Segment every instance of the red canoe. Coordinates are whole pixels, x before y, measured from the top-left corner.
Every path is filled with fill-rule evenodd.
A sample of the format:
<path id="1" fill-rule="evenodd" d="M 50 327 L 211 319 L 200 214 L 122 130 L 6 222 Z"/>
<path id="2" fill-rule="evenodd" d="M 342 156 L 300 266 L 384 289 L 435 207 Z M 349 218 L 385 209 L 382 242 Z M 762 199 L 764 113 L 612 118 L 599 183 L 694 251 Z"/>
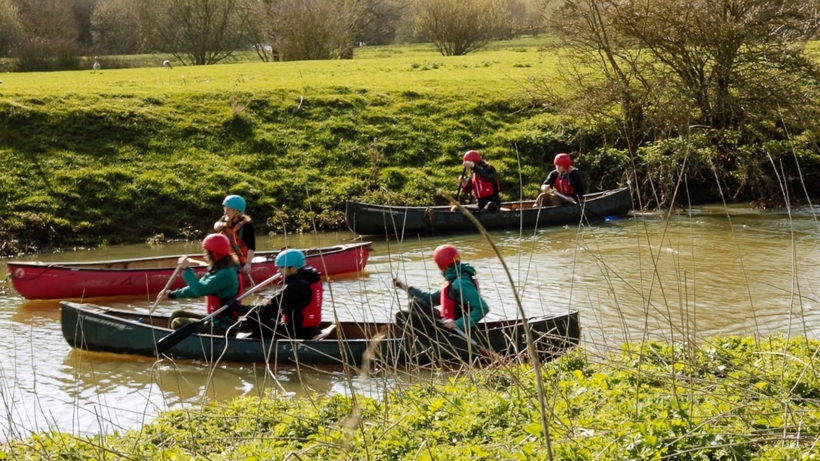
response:
<path id="1" fill-rule="evenodd" d="M 179 255 L 156 257 L 95 262 L 68 262 L 54 263 L 32 262 L 8 262 L 8 272 L 15 290 L 26 299 L 72 299 L 108 296 L 139 295 L 154 295 L 164 288 L 175 268 Z M 332 275 L 362 271 L 367 263 L 372 242 L 363 242 L 328 247 L 304 249 L 307 264 L 316 268 L 323 274 Z M 259 251 L 254 255 L 251 275 L 254 281 L 259 282 L 277 273 L 274 261 L 279 251 Z M 171 288 L 179 288 L 186 285 L 182 278 L 178 277 Z M 197 274 L 202 276 L 206 267 L 194 267 Z"/>

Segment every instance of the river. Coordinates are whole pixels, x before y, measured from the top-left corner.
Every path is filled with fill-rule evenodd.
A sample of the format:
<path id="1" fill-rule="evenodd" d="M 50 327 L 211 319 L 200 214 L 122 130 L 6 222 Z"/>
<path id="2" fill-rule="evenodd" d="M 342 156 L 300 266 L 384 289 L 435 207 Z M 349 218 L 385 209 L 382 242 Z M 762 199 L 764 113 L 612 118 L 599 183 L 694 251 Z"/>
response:
<path id="1" fill-rule="evenodd" d="M 626 342 L 650 339 L 668 342 L 688 341 L 701 344 L 715 336 L 735 335 L 760 337 L 771 334 L 817 336 L 820 331 L 820 240 L 819 207 L 764 212 L 743 207 L 704 206 L 670 216 L 643 214 L 603 223 L 545 229 L 521 235 L 517 232 L 492 232 L 493 248 L 481 234 L 395 240 L 375 239 L 365 274 L 359 277 L 343 276 L 332 279 L 326 287 L 325 315 L 345 320 L 387 320 L 406 303 L 405 295 L 391 289 L 390 278 L 396 274 L 414 286 L 436 288 L 441 278 L 431 260 L 432 249 L 443 242 L 459 246 L 463 260 L 477 267 L 483 295 L 491 306 L 490 319 L 517 317 L 514 285 L 527 315 L 580 311 L 583 348 L 598 357 Z M 275 367 L 229 364 L 204 364 L 72 351 L 60 333 L 58 301 L 26 301 L 15 292 L 0 261 L 0 329 L 6 333 L 1 363 L 3 414 L 0 418 L 1 439 L 22 438 L 33 432 L 53 429 L 78 434 L 97 434 L 132 428 L 152 420 L 161 410 L 268 392 L 286 396 L 357 392 L 377 397 L 391 387 L 418 380 L 435 379 L 436 373 L 379 371 L 366 380 L 358 378 L 356 370 Z M 200 252 L 196 242 L 158 245 L 132 245 L 19 257 L 23 260 L 86 261 Z M 258 249 L 275 249 L 287 245 L 300 248 L 331 245 L 356 239 L 352 233 L 259 237 Z M 149 308 L 153 300 L 145 299 L 112 299 L 107 304 L 122 308 Z M 158 311 L 167 312 L 179 307 L 202 308 L 197 301 L 175 300 L 161 304 Z M 496 252 L 500 253 L 509 273 L 509 278 Z"/>

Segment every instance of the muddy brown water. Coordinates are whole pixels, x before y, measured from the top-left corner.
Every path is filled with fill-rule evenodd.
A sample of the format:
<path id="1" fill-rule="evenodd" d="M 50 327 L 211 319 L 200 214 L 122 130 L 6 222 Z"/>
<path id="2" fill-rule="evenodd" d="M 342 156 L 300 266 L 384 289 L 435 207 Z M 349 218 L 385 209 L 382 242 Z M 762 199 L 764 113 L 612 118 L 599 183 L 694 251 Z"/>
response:
<path id="1" fill-rule="evenodd" d="M 816 217 L 820 209 L 805 208 L 765 212 L 742 207 L 705 206 L 670 216 L 647 214 L 589 225 L 491 233 L 492 239 L 510 272 L 509 277 L 491 245 L 479 234 L 395 239 L 375 238 L 365 275 L 335 277 L 326 288 L 325 315 L 343 320 L 389 320 L 407 299 L 390 287 L 393 274 L 416 286 L 435 289 L 442 281 L 430 258 L 435 246 L 451 242 L 461 249 L 463 259 L 477 268 L 483 296 L 490 302 L 492 319 L 518 317 L 514 285 L 527 315 L 579 310 L 583 329 L 582 347 L 599 356 L 624 342 L 645 340 L 704 342 L 715 336 L 806 335 L 814 340 L 820 332 L 820 228 Z M 58 301 L 26 301 L 17 294 L 6 277 L 6 264 L 0 261 L 0 323 L 5 351 L 0 362 L 4 411 L 0 419 L 1 439 L 26 437 L 30 432 L 52 429 L 81 434 L 107 433 L 149 422 L 162 410 L 272 391 L 286 396 L 357 392 L 378 397 L 394 386 L 433 378 L 430 372 L 379 370 L 366 381 L 353 369 L 319 369 L 216 363 L 178 362 L 71 350 L 60 332 Z M 130 245 L 18 258 L 23 260 L 86 261 L 200 252 L 196 243 Z M 259 237 L 259 249 L 273 249 L 288 245 L 302 248 L 331 245 L 356 239 L 352 233 Z M 152 299 L 105 299 L 106 304 L 122 308 L 149 308 Z M 160 304 L 160 313 L 179 308 L 201 309 L 199 301 L 179 300 Z"/>

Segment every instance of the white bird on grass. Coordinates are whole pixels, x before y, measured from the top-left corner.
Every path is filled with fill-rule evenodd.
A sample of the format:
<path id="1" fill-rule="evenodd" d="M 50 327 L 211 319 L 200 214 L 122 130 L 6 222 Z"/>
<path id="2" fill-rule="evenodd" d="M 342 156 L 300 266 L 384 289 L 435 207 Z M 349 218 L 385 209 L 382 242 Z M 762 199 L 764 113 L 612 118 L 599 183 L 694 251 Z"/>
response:
<path id="1" fill-rule="evenodd" d="M 162 67 L 172 68 L 172 64 L 170 60 L 164 60 L 162 63 Z"/>
<path id="2" fill-rule="evenodd" d="M 93 67 L 94 71 L 95 72 L 99 71 L 101 66 L 98 60 L 98 58 L 99 57 L 95 56 L 95 60 L 92 67 Z"/>

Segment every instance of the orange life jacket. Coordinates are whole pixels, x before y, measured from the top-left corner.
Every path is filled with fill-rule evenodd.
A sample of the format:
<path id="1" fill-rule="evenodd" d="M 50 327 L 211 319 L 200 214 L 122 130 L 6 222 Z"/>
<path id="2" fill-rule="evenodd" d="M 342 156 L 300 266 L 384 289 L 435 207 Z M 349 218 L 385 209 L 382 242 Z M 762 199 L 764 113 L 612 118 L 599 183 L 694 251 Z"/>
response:
<path id="1" fill-rule="evenodd" d="M 309 285 L 312 292 L 311 302 L 302 310 L 302 328 L 308 328 L 317 326 L 322 323 L 321 316 L 321 311 L 323 296 L 323 288 L 322 281 L 319 280 Z M 282 313 L 283 320 L 286 324 L 290 324 L 291 320 L 287 314 Z"/>
<path id="2" fill-rule="evenodd" d="M 226 225 L 221 232 L 228 237 L 232 249 L 238 258 L 241 266 L 245 266 L 247 262 L 248 248 L 244 241 L 239 236 L 239 230 L 248 222 L 250 222 L 250 218 L 242 214 L 240 219 L 236 224 L 226 223 Z"/>

